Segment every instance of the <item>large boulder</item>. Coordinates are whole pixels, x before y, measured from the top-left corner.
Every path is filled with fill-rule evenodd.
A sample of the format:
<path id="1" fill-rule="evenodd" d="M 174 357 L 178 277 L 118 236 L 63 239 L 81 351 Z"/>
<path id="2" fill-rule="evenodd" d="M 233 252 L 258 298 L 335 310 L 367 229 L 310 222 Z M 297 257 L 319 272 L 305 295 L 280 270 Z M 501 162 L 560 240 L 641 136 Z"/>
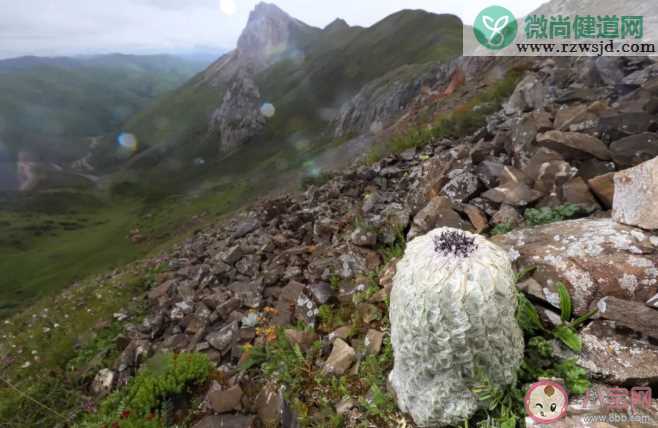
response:
<path id="1" fill-rule="evenodd" d="M 554 130 L 537 136 L 537 145 L 551 149 L 561 154 L 565 160 L 584 160 L 593 156 L 601 160 L 608 160 L 611 158 L 607 146 L 602 141 L 595 137 L 586 134 L 574 132 L 565 132 Z"/>
<path id="2" fill-rule="evenodd" d="M 614 178 L 614 185 L 613 218 L 620 223 L 631 225 L 653 230 L 658 229 L 658 157 L 628 170 L 617 173 Z"/>
<path id="3" fill-rule="evenodd" d="M 613 385 L 626 385 L 630 384 L 641 385 L 658 382 L 658 347 L 642 339 L 641 335 L 631 335 L 619 332 L 612 321 L 596 321 L 592 323 L 581 332 L 583 350 L 578 359 L 578 364 L 588 370 L 593 378 Z"/>
<path id="4" fill-rule="evenodd" d="M 513 257 L 518 268 L 537 267 L 532 276 L 543 288 L 536 296 L 559 308 L 558 282 L 565 283 L 573 298 L 574 309 L 577 314 L 584 314 L 603 297 L 610 296 L 644 303 L 658 292 L 658 239 L 640 230 L 619 224 L 609 219 L 583 219 L 571 221 L 560 222 L 533 228 L 521 229 L 493 238 L 494 242 L 507 249 Z"/>

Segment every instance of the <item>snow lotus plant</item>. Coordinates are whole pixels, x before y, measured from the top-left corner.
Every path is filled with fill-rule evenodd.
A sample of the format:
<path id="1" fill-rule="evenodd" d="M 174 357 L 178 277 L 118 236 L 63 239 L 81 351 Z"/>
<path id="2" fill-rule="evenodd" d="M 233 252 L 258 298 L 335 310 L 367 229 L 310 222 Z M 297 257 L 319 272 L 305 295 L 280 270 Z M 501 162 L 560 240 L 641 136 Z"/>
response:
<path id="1" fill-rule="evenodd" d="M 485 375 L 495 385 L 507 385 L 516 382 L 516 373 L 523 359 L 524 344 L 522 332 L 515 319 L 516 301 L 515 278 L 507 253 L 481 236 L 448 228 L 439 228 L 410 242 L 403 258 L 398 264 L 390 301 L 390 312 L 392 343 L 394 351 L 394 368 L 389 377 L 401 410 L 410 414 L 418 426 L 425 427 L 431 426 L 460 425 L 479 409 L 479 400 L 470 389 Z"/>

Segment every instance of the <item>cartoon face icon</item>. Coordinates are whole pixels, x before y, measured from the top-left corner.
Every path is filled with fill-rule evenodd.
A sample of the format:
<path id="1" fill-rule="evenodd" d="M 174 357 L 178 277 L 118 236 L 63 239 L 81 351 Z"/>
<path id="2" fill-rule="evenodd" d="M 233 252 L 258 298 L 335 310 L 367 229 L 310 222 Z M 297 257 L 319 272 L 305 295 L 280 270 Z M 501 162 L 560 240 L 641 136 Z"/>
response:
<path id="1" fill-rule="evenodd" d="M 564 387 L 556 382 L 548 381 L 543 381 L 532 384 L 525 398 L 525 407 L 528 415 L 536 422 L 540 424 L 549 424 L 557 421 L 566 416 L 567 409 L 569 400 L 568 395 Z"/>

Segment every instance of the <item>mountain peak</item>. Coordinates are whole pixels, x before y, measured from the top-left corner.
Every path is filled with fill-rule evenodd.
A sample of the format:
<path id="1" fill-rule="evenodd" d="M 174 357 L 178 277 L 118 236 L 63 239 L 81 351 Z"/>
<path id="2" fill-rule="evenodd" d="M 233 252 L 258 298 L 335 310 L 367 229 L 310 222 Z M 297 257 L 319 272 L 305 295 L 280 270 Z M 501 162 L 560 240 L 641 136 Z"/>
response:
<path id="1" fill-rule="evenodd" d="M 274 4 L 261 2 L 254 9 L 250 14 L 249 20 L 238 41 L 237 49 L 240 57 L 252 65 L 255 71 L 262 70 L 290 51 L 296 49 L 295 35 L 312 28 L 293 18 Z"/>
<path id="2" fill-rule="evenodd" d="M 280 19 L 292 19 L 288 14 L 273 3 L 259 2 L 255 7 L 253 11 L 251 11 L 249 19 L 249 23 L 263 19 L 269 18 Z"/>
<path id="3" fill-rule="evenodd" d="M 350 28 L 348 24 L 345 20 L 340 18 L 336 18 L 336 19 L 326 26 L 324 30 L 329 32 L 334 31 L 338 31 L 348 29 Z"/>

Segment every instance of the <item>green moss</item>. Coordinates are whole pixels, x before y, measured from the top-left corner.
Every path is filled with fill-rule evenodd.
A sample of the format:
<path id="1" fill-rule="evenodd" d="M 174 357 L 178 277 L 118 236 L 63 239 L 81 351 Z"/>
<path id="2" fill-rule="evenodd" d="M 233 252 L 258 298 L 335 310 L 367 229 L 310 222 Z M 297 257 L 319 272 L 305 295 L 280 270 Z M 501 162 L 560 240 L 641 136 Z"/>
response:
<path id="1" fill-rule="evenodd" d="M 86 416 L 76 427 L 83 428 L 99 428 L 117 423 L 121 426 L 148 427 L 162 426 L 166 416 L 163 411 L 163 404 L 168 400 L 188 393 L 191 387 L 205 383 L 210 375 L 213 365 L 205 354 L 179 354 L 168 353 L 157 355 L 147 362 L 139 372 L 129 383 L 126 387 L 119 390 L 107 397 L 101 404 L 97 413 Z"/>

